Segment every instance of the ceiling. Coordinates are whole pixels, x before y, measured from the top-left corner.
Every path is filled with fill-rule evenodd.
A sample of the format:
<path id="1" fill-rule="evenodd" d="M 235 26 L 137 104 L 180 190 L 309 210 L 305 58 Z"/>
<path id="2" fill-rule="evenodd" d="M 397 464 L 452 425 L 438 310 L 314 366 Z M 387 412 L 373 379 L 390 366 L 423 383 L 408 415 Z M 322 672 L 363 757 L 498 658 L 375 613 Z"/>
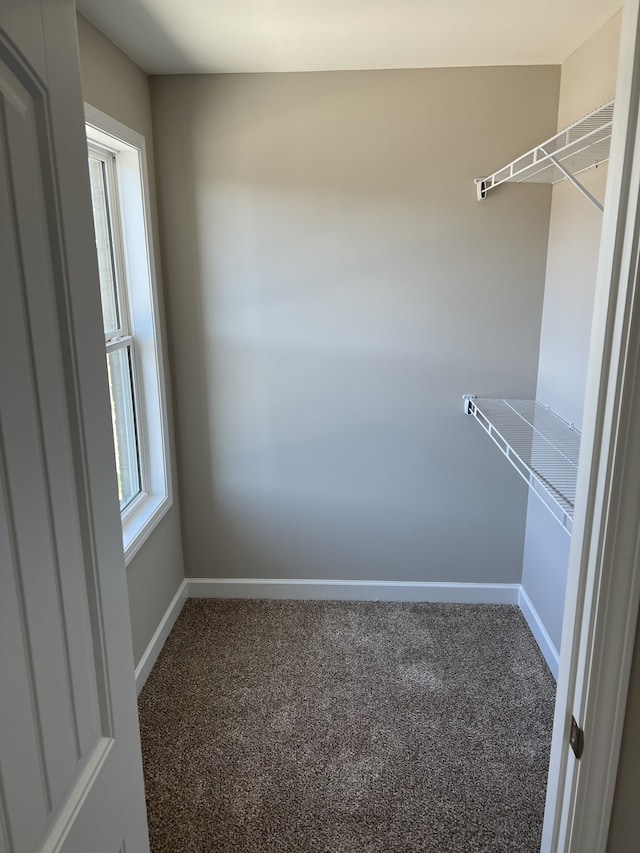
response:
<path id="1" fill-rule="evenodd" d="M 621 7 L 621 0 L 78 0 L 78 9 L 149 74 L 236 72 L 266 72 L 491 65 L 560 64 Z"/>

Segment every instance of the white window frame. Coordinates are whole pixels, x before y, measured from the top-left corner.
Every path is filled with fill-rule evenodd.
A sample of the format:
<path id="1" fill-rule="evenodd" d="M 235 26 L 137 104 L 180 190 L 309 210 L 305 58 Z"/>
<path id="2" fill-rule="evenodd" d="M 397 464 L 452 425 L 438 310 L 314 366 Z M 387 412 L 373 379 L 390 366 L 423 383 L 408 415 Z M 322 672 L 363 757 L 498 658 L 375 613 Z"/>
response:
<path id="1" fill-rule="evenodd" d="M 117 156 L 112 149 L 98 145 L 92 138 L 87 139 L 89 155 L 104 163 L 107 215 L 113 250 L 114 282 L 119 320 L 116 328 L 105 330 L 105 347 L 107 355 L 119 349 L 129 349 L 131 353 L 131 389 L 133 401 L 136 432 L 136 447 L 135 451 L 138 467 L 139 492 L 121 510 L 121 518 L 124 523 L 135 510 L 136 506 L 145 499 L 147 492 L 149 462 L 140 433 L 141 409 L 140 376 L 134 342 L 131 320 L 131 300 L 129 296 L 129 278 L 125 255 L 125 248 L 122 230 L 122 213 L 120 209 L 120 194 L 118 185 Z"/>
<path id="2" fill-rule="evenodd" d="M 133 358 L 133 380 L 137 419 L 141 491 L 121 514 L 125 560 L 128 564 L 172 505 L 171 467 L 169 457 L 168 422 L 162 340 L 159 321 L 158 291 L 151 224 L 148 172 L 144 136 L 90 105 L 85 104 L 87 145 L 113 157 L 112 175 L 115 180 L 115 201 L 110 214 L 119 226 L 115 249 L 121 256 L 117 286 L 122 310 L 126 315 L 127 329 L 130 333 Z"/>

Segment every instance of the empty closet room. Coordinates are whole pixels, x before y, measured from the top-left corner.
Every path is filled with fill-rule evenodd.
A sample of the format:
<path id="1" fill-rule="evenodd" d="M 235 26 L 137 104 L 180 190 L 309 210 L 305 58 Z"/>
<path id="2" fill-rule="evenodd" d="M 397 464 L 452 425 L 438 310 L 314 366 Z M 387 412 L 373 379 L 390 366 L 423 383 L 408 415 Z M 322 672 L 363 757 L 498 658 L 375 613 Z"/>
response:
<path id="1" fill-rule="evenodd" d="M 148 535 L 128 551 L 126 570 L 151 826 L 157 826 L 156 850 L 210 850 L 535 850 L 540 849 L 555 688 L 560 666 L 574 493 L 561 499 L 539 470 L 530 489 L 504 455 L 513 456 L 500 420 L 494 442 L 487 433 L 493 401 L 540 401 L 580 443 L 603 213 L 571 182 L 508 181 L 479 194 L 477 179 L 486 179 L 616 97 L 622 13 L 617 2 L 585 5 L 584 22 L 565 19 L 529 62 L 501 50 L 421 67 L 306 64 L 252 51 L 208 61 L 203 47 L 188 56 L 180 33 L 136 1 L 121 21 L 97 0 L 82 0 L 77 19 L 82 93 L 88 114 L 109 117 L 144 138 L 149 176 L 149 223 L 157 274 L 170 501 Z M 312 747 L 330 738 L 333 707 L 310 673 L 313 655 L 346 693 L 347 672 L 363 667 L 355 692 L 364 708 L 375 680 L 388 686 L 390 728 L 379 715 L 370 733 L 383 751 L 421 718 L 409 706 L 393 706 L 394 690 L 446 691 L 456 672 L 483 667 L 484 655 L 539 719 L 512 719 L 518 696 L 505 699 L 508 715 L 459 711 L 460 757 L 480 727 L 506 732 L 510 766 L 501 752 L 505 778 L 535 777 L 521 803 L 533 802 L 530 834 L 518 826 L 514 804 L 491 810 L 500 775 L 478 748 L 476 763 L 456 759 L 460 777 L 478 772 L 477 803 L 469 793 L 466 848 L 445 833 L 447 806 L 423 826 L 407 811 L 405 836 L 383 832 L 385 777 L 399 802 L 413 797 L 375 753 L 351 760 L 338 746 L 310 775 L 269 783 L 265 754 L 252 747 L 263 721 L 275 745 L 289 740 L 303 755 L 303 721 Z M 179 773 L 203 772 L 200 790 L 215 799 L 211 824 L 226 824 L 228 835 L 216 836 L 193 792 L 180 803 L 181 830 L 159 825 L 180 796 L 150 752 L 177 734 L 162 722 L 191 703 L 223 740 L 210 742 L 191 721 L 173 744 Z M 316 802 L 314 784 L 336 808 L 344 792 L 352 845 L 341 847 L 326 827 L 295 823 L 299 846 L 277 846 L 278 837 L 289 839 L 283 814 Z M 467 661 L 456 646 L 430 667 L 418 656 L 417 633 L 447 624 L 447 612 L 458 614 L 450 627 L 467 640 Z M 577 178 L 589 195 L 604 205 L 609 170 L 604 145 Z M 203 692 L 216 685 L 215 701 L 202 706 L 195 663 L 212 655 Z M 396 764 L 416 765 L 415 790 L 420 791 L 420 750 L 405 752 Z M 357 635 L 368 613 L 383 645 Z M 493 670 L 486 669 L 487 709 L 497 708 Z M 265 790 L 286 791 L 291 801 L 267 804 Z M 356 723 L 339 736 L 358 745 L 361 734 Z M 297 717 L 303 695 L 318 706 Z M 611 115 L 595 133 L 610 137 Z M 484 703 L 480 691 L 469 700 L 469 710 Z M 209 636 L 206 620 L 217 621 L 220 633 Z M 527 744 L 518 755 L 517 725 Z M 479 634 L 465 615 L 478 613 Z M 394 833 L 399 818 L 384 814 Z M 368 804 L 363 789 L 379 792 Z M 482 825 L 487 808 L 495 825 Z"/>

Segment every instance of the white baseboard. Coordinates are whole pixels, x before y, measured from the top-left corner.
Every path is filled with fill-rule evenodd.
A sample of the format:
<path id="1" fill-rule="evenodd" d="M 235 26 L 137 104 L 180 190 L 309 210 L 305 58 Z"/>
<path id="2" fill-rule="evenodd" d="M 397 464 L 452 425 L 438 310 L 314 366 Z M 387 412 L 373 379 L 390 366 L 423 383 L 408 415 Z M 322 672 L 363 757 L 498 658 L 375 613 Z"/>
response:
<path id="1" fill-rule="evenodd" d="M 518 604 L 541 651 L 556 681 L 558 677 L 559 661 L 559 654 L 535 608 L 523 586 L 520 584 Z"/>
<path id="2" fill-rule="evenodd" d="M 187 582 L 183 580 L 165 613 L 138 664 L 135 669 L 136 690 L 139 695 L 178 616 L 188 596 Z"/>
<path id="3" fill-rule="evenodd" d="M 228 598 L 348 600 L 462 603 L 518 604 L 519 584 L 419 582 L 275 579 L 235 579 L 187 578 L 188 597 L 197 598 Z"/>
<path id="4" fill-rule="evenodd" d="M 390 601 L 482 604 L 514 604 L 518 605 L 556 681 L 559 665 L 559 654 L 524 588 L 520 584 L 368 581 L 278 579 L 234 579 L 188 578 L 182 582 L 156 630 L 135 671 L 137 693 L 139 694 L 187 598 L 229 598 Z"/>

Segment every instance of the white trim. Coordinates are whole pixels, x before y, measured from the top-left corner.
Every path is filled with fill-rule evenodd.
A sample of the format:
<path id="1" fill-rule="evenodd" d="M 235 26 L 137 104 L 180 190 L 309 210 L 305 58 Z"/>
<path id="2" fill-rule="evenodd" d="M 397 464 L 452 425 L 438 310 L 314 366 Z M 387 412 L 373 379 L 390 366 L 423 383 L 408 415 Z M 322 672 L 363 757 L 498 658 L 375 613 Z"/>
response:
<path id="1" fill-rule="evenodd" d="M 598 271 L 574 531 L 570 556 L 554 726 L 541 851 L 545 853 L 602 853 L 606 850 L 624 720 L 640 593 L 639 519 L 640 515 L 636 473 L 640 462 L 640 435 L 635 427 L 640 415 L 640 395 L 637 390 L 640 361 L 638 334 L 638 229 L 640 221 L 640 127 L 637 120 L 640 95 L 640 10 L 638 0 L 626 0 L 624 6 L 616 103 Z M 568 748 L 568 731 L 572 714 L 585 731 L 585 750 L 578 762 Z"/>
<path id="2" fill-rule="evenodd" d="M 325 600 L 430 602 L 436 603 L 501 604 L 518 605 L 553 675 L 557 678 L 558 654 L 542 622 L 525 590 L 520 584 L 484 583 L 463 583 L 391 581 L 300 579 L 188 578 L 183 580 L 135 670 L 137 690 L 139 694 L 187 598 Z"/>
<path id="3" fill-rule="evenodd" d="M 138 664 L 135 669 L 136 690 L 139 695 L 158 657 L 160 652 L 182 609 L 187 599 L 187 582 L 183 580 L 160 622 Z"/>
<path id="4" fill-rule="evenodd" d="M 518 603 L 521 611 L 554 677 L 557 682 L 559 665 L 559 654 L 530 598 L 522 585 L 519 590 Z"/>
<path id="5" fill-rule="evenodd" d="M 483 583 L 456 583 L 432 582 L 304 579 L 186 578 L 188 597 L 198 598 L 291 599 L 393 601 L 458 603 L 518 604 L 519 584 Z"/>
<path id="6" fill-rule="evenodd" d="M 123 149 L 123 144 L 141 150 L 145 150 L 145 137 L 141 134 L 90 104 L 85 102 L 84 107 L 85 122 L 97 131 L 96 136 L 98 143 L 109 149 L 119 150 Z"/>
<path id="7" fill-rule="evenodd" d="M 172 504 L 172 474 L 169 456 L 167 396 L 162 332 L 160 318 L 158 284 L 152 226 L 149 180 L 145 138 L 141 134 L 85 102 L 85 121 L 92 142 L 115 154 L 123 245 L 128 285 L 125 289 L 127 298 L 121 301 L 127 309 L 131 333 L 134 339 L 133 358 L 138 425 L 142 440 L 140 444 L 141 498 L 121 515 L 125 561 L 127 566 Z M 144 286 L 134 287 L 132 281 Z"/>
<path id="8" fill-rule="evenodd" d="M 123 522 L 123 544 L 127 567 L 168 511 L 172 505 L 171 495 L 147 495 L 138 503 L 131 507 L 131 511 Z"/>

